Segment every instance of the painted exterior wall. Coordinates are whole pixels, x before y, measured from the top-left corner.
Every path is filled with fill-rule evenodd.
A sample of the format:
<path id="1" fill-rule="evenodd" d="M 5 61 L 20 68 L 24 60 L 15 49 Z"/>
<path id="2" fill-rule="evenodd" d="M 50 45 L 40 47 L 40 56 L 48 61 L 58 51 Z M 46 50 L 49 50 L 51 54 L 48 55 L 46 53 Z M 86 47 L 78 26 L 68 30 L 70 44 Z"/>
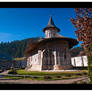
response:
<path id="1" fill-rule="evenodd" d="M 31 53 L 30 54 L 32 53 L 32 55 L 29 56 L 27 60 L 27 68 L 25 69 L 35 71 L 37 70 L 37 71 L 41 70 L 39 71 L 44 70 L 67 70 L 72 68 L 71 61 L 71 57 L 69 49 L 70 46 L 68 45 L 70 45 L 68 40 L 66 40 L 62 39 L 63 36 L 59 34 L 57 30 L 58 30 L 54 24 L 53 19 L 52 21 L 52 17 L 51 17 L 48 23 L 48 27 L 47 27 L 44 29 L 45 35 L 46 43 L 44 40 L 42 44 L 41 42 L 36 49 L 37 52 L 35 53 L 29 52 Z M 61 39 L 51 40 L 50 42 L 50 39 L 46 39 L 47 38 L 59 38 Z M 35 52 L 35 50 L 33 51 Z"/>
<path id="2" fill-rule="evenodd" d="M 72 57 L 71 60 L 72 66 L 77 67 L 87 67 L 88 65 L 88 63 L 87 56 L 80 56 L 78 57 Z"/>
<path id="3" fill-rule="evenodd" d="M 27 66 L 28 69 L 26 70 L 28 70 L 32 71 L 30 70 L 36 71 L 40 71 L 41 70 L 41 66 L 39 60 L 38 53 L 37 53 L 33 55 L 29 57 L 28 56 L 27 63 L 28 68 Z"/>
<path id="4" fill-rule="evenodd" d="M 38 53 L 35 54 L 29 57 L 30 62 L 30 66 L 32 64 L 39 64 L 38 61 Z"/>
<path id="5" fill-rule="evenodd" d="M 71 57 L 68 43 L 69 42 L 65 41 L 61 40 L 63 41 L 57 41 L 57 45 L 56 42 L 53 41 L 53 42 L 46 44 L 43 46 L 39 48 L 38 52 L 37 52 L 34 54 L 28 57 L 27 62 L 27 68 L 28 66 L 27 70 L 37 71 L 41 70 L 39 71 L 43 70 L 47 70 L 45 69 L 50 70 L 48 69 L 55 70 L 62 70 L 66 69 L 65 70 L 70 68 L 72 67 L 71 62 Z"/>

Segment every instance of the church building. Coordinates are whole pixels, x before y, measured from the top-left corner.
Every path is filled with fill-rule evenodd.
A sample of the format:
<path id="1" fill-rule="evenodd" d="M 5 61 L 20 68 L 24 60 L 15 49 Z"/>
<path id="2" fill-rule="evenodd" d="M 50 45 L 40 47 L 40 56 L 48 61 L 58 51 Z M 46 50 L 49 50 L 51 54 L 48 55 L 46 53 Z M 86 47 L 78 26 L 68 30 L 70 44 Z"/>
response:
<path id="1" fill-rule="evenodd" d="M 78 44 L 77 40 L 70 38 L 65 37 L 59 34 L 60 30 L 54 23 L 52 19 L 52 17 L 50 17 L 48 24 L 43 30 L 44 34 L 45 34 L 45 38 L 38 41 L 38 42 L 30 44 L 31 45 L 27 48 L 26 53 L 27 61 L 27 65 L 26 70 L 33 71 L 51 70 L 68 70 L 72 69 L 71 59 L 70 50 L 72 47 Z"/>

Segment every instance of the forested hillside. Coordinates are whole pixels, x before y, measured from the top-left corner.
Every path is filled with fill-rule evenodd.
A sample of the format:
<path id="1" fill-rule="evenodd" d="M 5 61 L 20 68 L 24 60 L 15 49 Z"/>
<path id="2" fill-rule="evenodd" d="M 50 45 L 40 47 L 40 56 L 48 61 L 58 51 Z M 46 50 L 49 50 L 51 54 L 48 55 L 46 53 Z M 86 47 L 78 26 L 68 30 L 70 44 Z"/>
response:
<path id="1" fill-rule="evenodd" d="M 0 44 L 0 54 L 6 55 L 12 57 L 12 58 L 19 57 L 23 57 L 25 49 L 27 48 L 27 45 L 29 42 L 32 43 L 39 40 L 41 38 L 36 37 L 38 38 L 31 38 L 22 40 L 18 40 L 10 42 L 3 43 L 2 41 Z"/>
<path id="2" fill-rule="evenodd" d="M 81 56 L 85 55 L 85 53 L 84 48 L 80 47 L 76 47 L 76 48 L 71 49 L 71 57 Z"/>
<path id="3" fill-rule="evenodd" d="M 2 41 L 0 44 L 0 54 L 3 54 L 9 56 L 13 58 L 22 57 L 24 56 L 24 52 L 27 47 L 27 46 L 29 42 L 32 43 L 37 41 L 41 39 L 42 38 L 37 37 L 36 38 L 32 38 L 21 40 L 14 41 L 10 42 L 3 43 Z M 85 55 L 84 49 L 82 47 L 79 47 L 71 49 L 71 56 L 73 57 L 83 55 Z"/>

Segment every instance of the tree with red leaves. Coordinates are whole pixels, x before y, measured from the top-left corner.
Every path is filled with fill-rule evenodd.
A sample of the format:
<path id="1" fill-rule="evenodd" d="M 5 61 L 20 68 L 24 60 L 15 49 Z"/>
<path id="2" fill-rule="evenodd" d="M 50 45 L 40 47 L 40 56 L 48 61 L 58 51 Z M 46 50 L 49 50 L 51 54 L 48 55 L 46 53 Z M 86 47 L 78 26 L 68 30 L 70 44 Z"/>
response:
<path id="1" fill-rule="evenodd" d="M 76 29 L 75 33 L 77 37 L 77 40 L 80 41 L 84 42 L 80 45 L 83 46 L 85 48 L 86 54 L 88 58 L 88 74 L 90 78 L 91 83 L 92 81 L 92 8 L 75 8 L 76 16 L 75 20 L 74 18 L 71 18 L 71 21 L 73 25 L 74 25 L 77 30 Z"/>

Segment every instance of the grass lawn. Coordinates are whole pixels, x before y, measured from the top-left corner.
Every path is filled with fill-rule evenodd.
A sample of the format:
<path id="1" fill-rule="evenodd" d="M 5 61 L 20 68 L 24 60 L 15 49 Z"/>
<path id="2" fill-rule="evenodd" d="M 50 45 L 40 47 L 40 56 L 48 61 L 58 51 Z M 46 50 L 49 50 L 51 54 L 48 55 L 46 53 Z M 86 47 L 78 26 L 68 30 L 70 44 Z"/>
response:
<path id="1" fill-rule="evenodd" d="M 74 74 L 78 75 L 79 73 L 79 75 L 86 74 L 89 72 L 86 70 L 82 70 L 74 71 L 70 71 L 56 72 L 44 72 L 40 71 L 42 72 L 36 71 L 28 71 L 21 69 L 16 70 L 17 72 L 17 74 L 22 75 L 63 75 L 67 74 L 65 75 L 69 74 L 67 75 L 72 74 L 70 75 Z"/>
<path id="2" fill-rule="evenodd" d="M 78 78 L 83 76 L 87 76 L 88 71 L 86 70 L 75 71 L 71 71 L 57 72 L 44 72 L 32 71 L 28 71 L 21 69 L 17 69 L 19 70 L 16 70 L 18 75 L 31 75 L 34 77 L 24 77 L 26 78 L 22 77 L 16 77 L 8 76 L 4 78 L 13 79 L 25 79 L 38 80 L 60 80 L 67 79 Z M 10 69 L 10 71 L 11 71 L 11 70 Z M 38 78 L 38 76 L 39 76 L 39 77 Z"/>

